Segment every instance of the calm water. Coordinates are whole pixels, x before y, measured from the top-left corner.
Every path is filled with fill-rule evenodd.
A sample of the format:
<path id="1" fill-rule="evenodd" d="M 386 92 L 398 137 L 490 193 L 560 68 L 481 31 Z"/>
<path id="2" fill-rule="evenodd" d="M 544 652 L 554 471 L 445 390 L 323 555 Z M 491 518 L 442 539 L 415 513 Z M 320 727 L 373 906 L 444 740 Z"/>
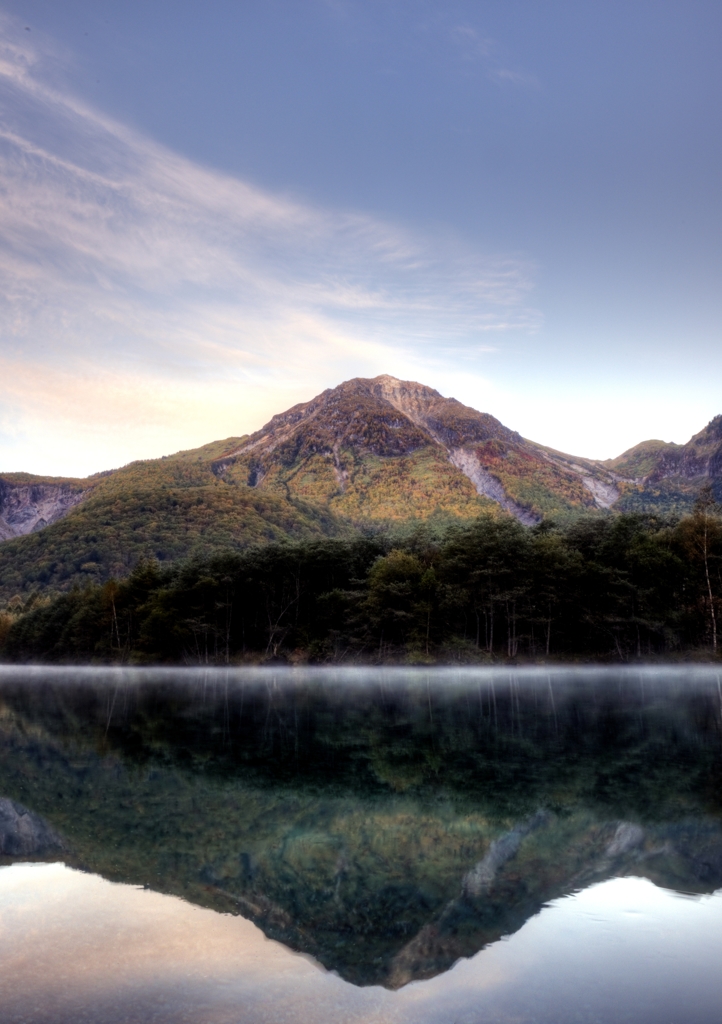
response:
<path id="1" fill-rule="evenodd" d="M 718 1022 L 722 1006 L 722 672 L 686 668 L 678 671 L 462 672 L 390 671 L 203 672 L 0 670 L 0 1020 L 10 1022 L 420 1022 Z"/>

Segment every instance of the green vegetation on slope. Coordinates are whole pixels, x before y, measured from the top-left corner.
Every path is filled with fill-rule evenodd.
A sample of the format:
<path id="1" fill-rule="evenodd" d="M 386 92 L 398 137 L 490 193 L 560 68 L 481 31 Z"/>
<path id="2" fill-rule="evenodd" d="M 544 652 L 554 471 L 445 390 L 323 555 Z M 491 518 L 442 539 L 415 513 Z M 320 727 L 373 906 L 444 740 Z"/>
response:
<path id="1" fill-rule="evenodd" d="M 673 654 L 705 647 L 714 655 L 719 650 L 718 625 L 722 619 L 722 524 L 710 496 L 675 526 L 650 517 L 625 516 L 580 520 L 562 530 L 544 524 L 530 530 L 509 517 L 485 517 L 437 535 L 422 526 L 406 536 L 307 541 L 269 545 L 170 565 L 144 561 L 124 580 L 90 586 L 26 609 L 11 607 L 5 617 L 4 657 L 19 660 L 77 660 L 221 663 L 244 658 L 285 658 L 317 660 L 471 660 L 526 657 L 587 657 L 624 659 Z"/>
<path id="2" fill-rule="evenodd" d="M 83 490 L 98 477 L 82 478 L 77 478 L 57 477 L 46 475 L 39 475 L 22 472 L 6 472 L 2 474 L 2 479 L 13 485 L 20 486 L 27 486 L 48 484 L 49 485 L 65 485 L 74 490 Z"/>
<path id="3" fill-rule="evenodd" d="M 240 550 L 252 544 L 349 532 L 349 528 L 324 508 L 311 506 L 306 502 L 219 480 L 212 471 L 212 461 L 227 442 L 218 442 L 203 449 L 163 459 L 134 463 L 101 478 L 91 478 L 94 488 L 89 498 L 58 522 L 43 530 L 0 544 L 0 599 L 9 600 L 16 595 L 25 598 L 34 591 L 53 592 L 125 575 L 144 557 L 164 561 L 209 555 L 218 550 Z"/>
<path id="4" fill-rule="evenodd" d="M 298 458 L 288 464 L 278 461 L 264 474 L 257 487 L 260 492 L 299 499 L 328 510 L 338 517 L 354 523 L 384 524 L 411 518 L 425 519 L 441 514 L 450 518 L 471 519 L 483 512 L 494 514 L 500 507 L 491 500 L 479 495 L 470 480 L 451 464 L 441 448 L 425 445 L 407 454 L 383 456 L 370 452 L 361 453 L 348 449 L 336 453 L 341 469 L 337 471 L 333 457 L 313 452 Z M 254 469 L 251 456 L 236 462 L 223 473 L 223 479 L 243 485 Z"/>
<path id="5" fill-rule="evenodd" d="M 677 477 L 669 479 L 662 479 L 655 481 L 647 481 L 644 485 L 620 484 L 620 497 L 614 507 L 614 511 L 621 513 L 655 514 L 672 517 L 679 517 L 691 514 L 700 491 L 699 479 L 690 481 Z"/>
<path id="6" fill-rule="evenodd" d="M 668 451 L 680 451 L 684 446 L 657 440 L 648 440 L 629 449 L 616 458 L 605 460 L 602 464 L 622 476 L 633 480 L 646 477 L 656 468 L 660 455 Z"/>

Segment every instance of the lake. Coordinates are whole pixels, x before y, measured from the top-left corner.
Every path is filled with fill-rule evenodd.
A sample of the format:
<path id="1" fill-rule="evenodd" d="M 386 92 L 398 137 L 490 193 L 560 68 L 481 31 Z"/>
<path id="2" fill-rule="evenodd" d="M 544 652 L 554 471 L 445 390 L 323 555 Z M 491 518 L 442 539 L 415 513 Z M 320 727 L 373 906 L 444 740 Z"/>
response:
<path id="1" fill-rule="evenodd" d="M 159 1022 L 329 1022 L 469 1024 L 473 1022 L 631 1022 L 703 1024 L 719 1021 L 722 992 L 722 672 L 708 667 L 538 670 L 314 669 L 182 670 L 5 668 L 0 678 L 0 1021 L 27 1024 Z"/>

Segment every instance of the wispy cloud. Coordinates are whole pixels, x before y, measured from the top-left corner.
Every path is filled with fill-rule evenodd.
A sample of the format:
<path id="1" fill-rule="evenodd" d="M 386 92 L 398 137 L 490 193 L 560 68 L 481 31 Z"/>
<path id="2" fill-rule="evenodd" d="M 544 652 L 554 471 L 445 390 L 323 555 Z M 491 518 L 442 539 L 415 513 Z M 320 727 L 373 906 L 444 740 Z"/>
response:
<path id="1" fill-rule="evenodd" d="M 467 60 L 485 60 L 492 56 L 496 44 L 494 40 L 481 34 L 471 26 L 464 24 L 452 26 L 450 33 L 452 41 L 456 43 L 463 58 Z"/>
<path id="2" fill-rule="evenodd" d="M 493 39 L 484 35 L 470 25 L 462 24 L 451 27 L 450 38 L 457 47 L 457 51 L 463 62 L 478 63 L 482 65 L 489 80 L 505 85 L 538 89 L 539 81 L 535 76 L 517 69 L 506 68 L 499 44 Z"/>
<path id="3" fill-rule="evenodd" d="M 78 471 L 250 429 L 283 405 L 350 375 L 388 371 L 466 348 L 477 353 L 492 333 L 535 329 L 540 315 L 529 305 L 533 268 L 514 256 L 487 257 L 450 237 L 420 237 L 400 226 L 353 211 L 324 209 L 263 190 L 174 153 L 49 84 L 46 50 L 5 42 L 0 48 L 0 443 L 5 469 L 42 450 L 33 463 L 46 469 L 65 452 L 63 467 Z M 68 446 L 85 454 L 68 461 Z"/>
<path id="4" fill-rule="evenodd" d="M 502 67 L 488 69 L 487 76 L 493 81 L 514 86 L 527 87 L 539 89 L 539 80 L 534 76 L 517 71 Z"/>

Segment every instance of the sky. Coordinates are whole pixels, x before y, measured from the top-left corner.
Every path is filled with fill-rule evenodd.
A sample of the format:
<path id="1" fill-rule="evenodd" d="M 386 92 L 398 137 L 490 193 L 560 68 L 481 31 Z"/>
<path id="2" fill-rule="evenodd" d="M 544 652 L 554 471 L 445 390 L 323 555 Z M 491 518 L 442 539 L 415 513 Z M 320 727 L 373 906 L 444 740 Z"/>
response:
<path id="1" fill-rule="evenodd" d="M 420 381 L 500 419 L 525 436 L 572 454 L 606 459 L 649 437 L 683 443 L 722 410 L 722 9 L 718 1 L 574 0 L 203 0 L 0 0 L 0 470 L 79 476 L 256 430 L 271 416 L 346 379 L 383 373 Z"/>

